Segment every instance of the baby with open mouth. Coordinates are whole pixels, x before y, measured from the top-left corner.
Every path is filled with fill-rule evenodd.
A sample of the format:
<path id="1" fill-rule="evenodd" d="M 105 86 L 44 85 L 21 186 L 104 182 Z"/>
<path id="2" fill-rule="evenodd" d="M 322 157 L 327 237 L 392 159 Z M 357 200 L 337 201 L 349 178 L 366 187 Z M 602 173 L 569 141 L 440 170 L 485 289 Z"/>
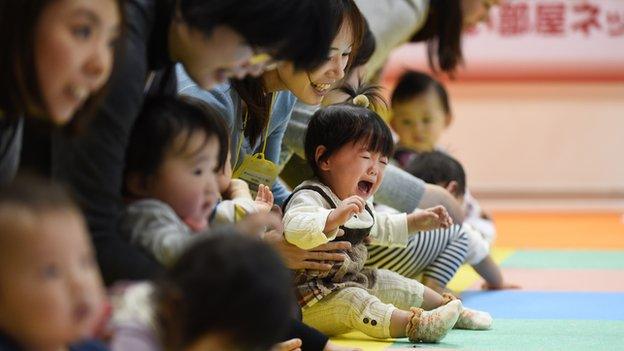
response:
<path id="1" fill-rule="evenodd" d="M 334 240 L 351 242 L 351 250 L 344 250 L 345 260 L 334 264 L 331 270 L 326 272 L 303 270 L 295 272 L 296 295 L 302 309 L 304 322 L 330 336 L 356 330 L 376 338 L 408 337 L 412 342 L 436 342 L 444 338 L 450 328 L 477 329 L 489 329 L 493 319 L 487 313 L 464 308 L 459 300 L 448 294 L 440 295 L 417 281 L 387 270 L 364 267 L 368 253 L 364 240 L 369 240 L 377 245 L 397 246 L 406 245 L 410 236 L 422 231 L 449 227 L 453 222 L 444 207 L 439 206 L 407 214 L 378 214 L 373 211 L 372 198 L 382 182 L 385 168 L 393 151 L 393 142 L 390 130 L 377 113 L 368 108 L 371 101 L 383 101 L 369 88 L 364 88 L 368 95 L 353 95 L 347 102 L 322 108 L 316 112 L 309 123 L 305 141 L 306 158 L 316 177 L 297 186 L 284 204 L 284 233 L 287 241 L 301 248 L 308 250 Z"/>

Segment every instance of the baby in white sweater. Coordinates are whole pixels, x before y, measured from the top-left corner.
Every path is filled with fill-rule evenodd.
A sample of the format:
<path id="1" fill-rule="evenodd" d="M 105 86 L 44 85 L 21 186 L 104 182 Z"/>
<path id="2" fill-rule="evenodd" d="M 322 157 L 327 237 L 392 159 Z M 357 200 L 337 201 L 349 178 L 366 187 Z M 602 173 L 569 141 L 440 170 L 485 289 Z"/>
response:
<path id="1" fill-rule="evenodd" d="M 386 270 L 364 267 L 367 254 L 364 238 L 380 245 L 406 245 L 409 233 L 450 226 L 452 221 L 444 208 L 440 206 L 409 214 L 384 215 L 374 213 L 370 200 L 381 183 L 388 157 L 392 155 L 393 143 L 389 128 L 375 112 L 367 108 L 374 95 L 357 95 L 352 102 L 323 108 L 316 112 L 309 124 L 305 142 L 306 157 L 317 178 L 300 184 L 286 202 L 284 220 L 286 240 L 300 247 L 308 249 L 333 240 L 346 240 L 352 243 L 352 249 L 344 252 L 346 261 L 335 264 L 329 272 L 296 271 L 295 281 L 298 299 L 303 311 L 303 318 L 305 323 L 329 335 L 341 334 L 355 329 L 375 338 L 407 337 L 413 342 L 436 342 L 442 339 L 451 328 L 488 329 L 492 321 L 489 314 L 464 308 L 460 302 L 449 295 L 440 295 L 416 281 Z"/>

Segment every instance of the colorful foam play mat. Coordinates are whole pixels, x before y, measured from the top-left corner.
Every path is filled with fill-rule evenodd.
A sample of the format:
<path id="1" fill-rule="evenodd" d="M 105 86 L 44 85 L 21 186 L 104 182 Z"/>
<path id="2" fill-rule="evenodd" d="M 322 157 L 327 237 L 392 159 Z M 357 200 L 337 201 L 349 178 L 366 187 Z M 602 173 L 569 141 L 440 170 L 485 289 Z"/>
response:
<path id="1" fill-rule="evenodd" d="M 480 290 L 481 280 L 469 266 L 463 266 L 448 287 L 460 293 L 464 306 L 490 312 L 494 318 L 493 329 L 486 331 L 452 330 L 442 342 L 434 344 L 414 344 L 405 339 L 378 341 L 356 332 L 332 338 L 338 345 L 358 347 L 366 351 L 397 350 L 506 350 L 530 351 L 537 350 L 624 350 L 624 219 L 622 214 L 608 213 L 538 214 L 516 213 L 496 213 L 495 218 L 498 229 L 498 236 L 492 253 L 495 260 L 500 263 L 507 281 L 522 285 L 520 290 L 486 291 Z"/>

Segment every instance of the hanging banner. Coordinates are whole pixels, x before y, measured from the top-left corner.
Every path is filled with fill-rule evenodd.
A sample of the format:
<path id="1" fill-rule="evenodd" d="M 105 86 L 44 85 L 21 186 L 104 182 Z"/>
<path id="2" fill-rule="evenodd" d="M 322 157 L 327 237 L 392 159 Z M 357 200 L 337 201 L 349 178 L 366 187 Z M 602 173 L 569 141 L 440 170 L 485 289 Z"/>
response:
<path id="1" fill-rule="evenodd" d="M 464 34 L 463 45 L 465 65 L 458 71 L 457 78 L 461 80 L 575 80 L 624 81 L 624 0 L 505 0 L 503 4 L 493 9 L 488 22 Z M 408 44 L 394 51 L 386 67 L 385 80 L 393 81 L 405 68 L 428 69 L 425 44 Z"/>

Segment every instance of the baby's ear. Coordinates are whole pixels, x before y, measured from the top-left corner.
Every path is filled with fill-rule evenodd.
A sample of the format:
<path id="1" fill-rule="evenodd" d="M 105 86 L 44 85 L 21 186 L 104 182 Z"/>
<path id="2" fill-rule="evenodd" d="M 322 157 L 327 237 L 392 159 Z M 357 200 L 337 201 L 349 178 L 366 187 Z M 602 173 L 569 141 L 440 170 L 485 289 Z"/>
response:
<path id="1" fill-rule="evenodd" d="M 130 193 L 131 195 L 136 196 L 148 196 L 148 191 L 147 180 L 145 176 L 136 172 L 132 172 L 126 176 L 125 183 L 126 188 Z"/>
<path id="2" fill-rule="evenodd" d="M 457 181 L 452 180 L 445 186 L 446 190 L 454 196 L 457 197 L 457 193 L 459 185 Z"/>
<path id="3" fill-rule="evenodd" d="M 452 114 L 446 114 L 445 117 L 445 127 L 448 128 L 452 122 L 453 118 Z"/>
<path id="4" fill-rule="evenodd" d="M 392 110 L 390 110 L 389 115 L 388 123 L 391 128 L 395 131 L 397 130 L 396 123 L 397 123 L 395 117 L 394 119 L 394 114 Z"/>
<path id="5" fill-rule="evenodd" d="M 327 158 L 323 158 L 323 155 L 326 153 L 327 149 L 324 145 L 320 145 L 316 148 L 315 153 L 315 162 L 320 170 L 324 171 L 328 171 L 329 169 L 329 163 Z"/>

